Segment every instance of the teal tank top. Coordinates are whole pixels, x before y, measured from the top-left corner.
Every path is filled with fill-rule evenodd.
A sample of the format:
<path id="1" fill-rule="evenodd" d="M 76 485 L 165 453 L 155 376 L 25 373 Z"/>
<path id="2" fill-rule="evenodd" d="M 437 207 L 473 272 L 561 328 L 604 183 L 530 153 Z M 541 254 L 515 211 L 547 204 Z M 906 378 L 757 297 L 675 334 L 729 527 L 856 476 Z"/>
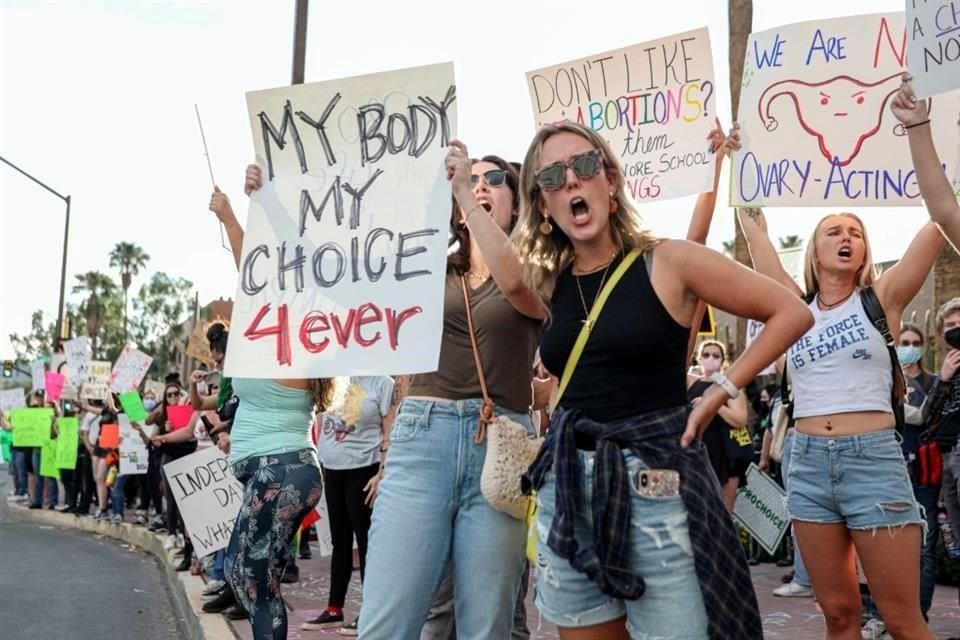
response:
<path id="1" fill-rule="evenodd" d="M 233 392 L 239 397 L 239 403 L 230 436 L 230 462 L 235 463 L 250 457 L 280 454 L 315 448 L 311 438 L 313 415 L 311 403 L 312 395 L 310 391 L 286 387 L 270 379 L 232 378 Z"/>

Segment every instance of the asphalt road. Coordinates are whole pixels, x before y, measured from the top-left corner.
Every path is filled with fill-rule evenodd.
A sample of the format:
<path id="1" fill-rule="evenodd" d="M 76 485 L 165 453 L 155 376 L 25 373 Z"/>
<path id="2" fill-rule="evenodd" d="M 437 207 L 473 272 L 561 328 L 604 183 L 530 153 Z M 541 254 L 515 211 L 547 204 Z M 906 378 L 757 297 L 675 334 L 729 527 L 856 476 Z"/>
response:
<path id="1" fill-rule="evenodd" d="M 149 554 L 111 539 L 57 528 L 16 522 L 5 516 L 5 504 L 0 507 L 0 638 L 7 640 L 104 640 L 128 638 L 149 638 L 153 640 L 181 639 L 187 637 L 181 622 L 175 617 L 173 604 L 158 560 Z M 0 499 L 5 501 L 12 485 L 5 465 L 0 464 Z"/>

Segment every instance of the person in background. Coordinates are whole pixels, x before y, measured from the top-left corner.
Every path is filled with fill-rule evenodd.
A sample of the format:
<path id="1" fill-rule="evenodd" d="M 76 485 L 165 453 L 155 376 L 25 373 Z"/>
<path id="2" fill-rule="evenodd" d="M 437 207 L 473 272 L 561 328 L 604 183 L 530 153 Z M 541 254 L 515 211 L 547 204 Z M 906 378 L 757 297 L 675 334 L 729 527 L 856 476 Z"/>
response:
<path id="1" fill-rule="evenodd" d="M 163 514 L 162 493 L 160 471 L 160 455 L 147 436 L 145 443 L 148 453 L 148 472 L 140 478 L 140 502 L 135 518 L 135 524 L 143 526 L 150 525 L 151 509 L 154 517 L 153 524 L 160 524 L 163 520 Z M 151 389 L 143 394 L 142 404 L 149 415 L 159 406 L 155 394 Z M 157 531 L 160 527 L 153 527 L 152 531 Z"/>
<path id="2" fill-rule="evenodd" d="M 78 428 L 77 433 L 77 456 L 75 465 L 73 469 L 60 469 L 60 478 L 64 488 L 64 506 L 59 510 L 63 513 L 74 513 L 77 508 L 78 500 L 84 481 L 83 471 L 80 464 L 80 457 L 87 451 L 79 442 L 80 433 Z M 62 401 L 63 418 L 78 418 L 78 427 L 81 417 L 77 415 L 77 407 L 72 401 Z M 58 439 L 66 437 L 58 428 Z"/>
<path id="3" fill-rule="evenodd" d="M 33 488 L 33 498 L 29 509 L 43 509 L 45 497 L 47 508 L 51 510 L 55 509 L 59 500 L 58 478 L 46 477 L 40 475 L 41 463 L 41 449 L 34 446 L 31 450 L 32 460 L 32 466 L 35 477 Z M 53 423 L 60 415 L 60 409 L 58 403 L 44 401 L 44 395 L 42 391 L 36 391 L 33 395 L 33 407 L 45 407 L 53 409 L 54 413 L 51 429 L 53 428 Z"/>

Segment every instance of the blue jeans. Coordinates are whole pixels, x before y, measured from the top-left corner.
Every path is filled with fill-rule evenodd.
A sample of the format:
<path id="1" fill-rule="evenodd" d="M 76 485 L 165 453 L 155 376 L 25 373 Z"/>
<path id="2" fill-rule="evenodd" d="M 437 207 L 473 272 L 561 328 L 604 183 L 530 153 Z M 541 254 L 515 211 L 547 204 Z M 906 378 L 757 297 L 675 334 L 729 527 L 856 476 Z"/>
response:
<path id="1" fill-rule="evenodd" d="M 373 513 L 360 618 L 360 636 L 366 640 L 417 640 L 447 567 L 453 572 L 456 631 L 461 640 L 505 639 L 510 637 L 516 600 L 524 567 L 525 523 L 492 508 L 481 495 L 480 480 L 487 445 L 473 443 L 479 419 L 481 400 L 443 401 L 408 399 L 401 404 L 391 435 L 391 444 Z M 532 429 L 528 416 L 497 407 L 496 412 Z"/>
<path id="2" fill-rule="evenodd" d="M 13 451 L 13 461 L 15 473 L 15 494 L 18 496 L 27 496 L 28 492 L 27 456 L 31 454 L 27 451 L 20 449 Z"/>
<path id="3" fill-rule="evenodd" d="M 806 587 L 811 587 L 812 583 L 803 561 L 799 546 L 794 535 L 793 545 L 794 547 L 794 560 L 793 565 L 794 573 L 793 582 Z M 791 428 L 785 437 L 783 448 L 781 464 L 782 468 L 781 472 L 786 490 L 786 485 L 788 481 L 788 472 L 795 431 Z"/>
<path id="4" fill-rule="evenodd" d="M 117 476 L 111 491 L 111 509 L 113 514 L 123 516 L 124 513 L 125 499 L 124 487 L 128 476 Z"/>
<path id="5" fill-rule="evenodd" d="M 224 573 L 224 567 L 225 551 L 222 549 L 215 552 L 213 563 L 210 573 L 211 580 L 223 581 L 225 580 Z"/>
<path id="6" fill-rule="evenodd" d="M 49 492 L 49 506 L 56 506 L 59 500 L 58 489 L 58 482 L 56 478 L 45 477 L 40 475 L 41 455 L 39 448 L 33 448 L 32 463 L 36 479 L 32 504 L 36 506 L 42 506 L 45 484 L 50 487 Z"/>

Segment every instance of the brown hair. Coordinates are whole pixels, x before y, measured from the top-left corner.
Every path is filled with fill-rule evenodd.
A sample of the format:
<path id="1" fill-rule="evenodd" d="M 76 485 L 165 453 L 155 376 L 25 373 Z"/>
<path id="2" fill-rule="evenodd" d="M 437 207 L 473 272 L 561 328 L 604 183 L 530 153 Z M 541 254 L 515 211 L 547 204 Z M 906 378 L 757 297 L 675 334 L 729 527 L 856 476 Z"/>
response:
<path id="1" fill-rule="evenodd" d="M 312 397 L 312 406 L 314 411 L 318 413 L 322 413 L 328 409 L 332 401 L 335 388 L 334 378 L 318 378 L 309 380 L 309 387 Z"/>
<path id="2" fill-rule="evenodd" d="M 715 347 L 720 350 L 721 358 L 721 368 L 725 369 L 728 365 L 727 354 L 725 346 L 721 342 L 714 340 L 704 340 L 699 345 L 697 355 L 698 362 L 702 358 L 703 350 L 707 347 Z"/>

